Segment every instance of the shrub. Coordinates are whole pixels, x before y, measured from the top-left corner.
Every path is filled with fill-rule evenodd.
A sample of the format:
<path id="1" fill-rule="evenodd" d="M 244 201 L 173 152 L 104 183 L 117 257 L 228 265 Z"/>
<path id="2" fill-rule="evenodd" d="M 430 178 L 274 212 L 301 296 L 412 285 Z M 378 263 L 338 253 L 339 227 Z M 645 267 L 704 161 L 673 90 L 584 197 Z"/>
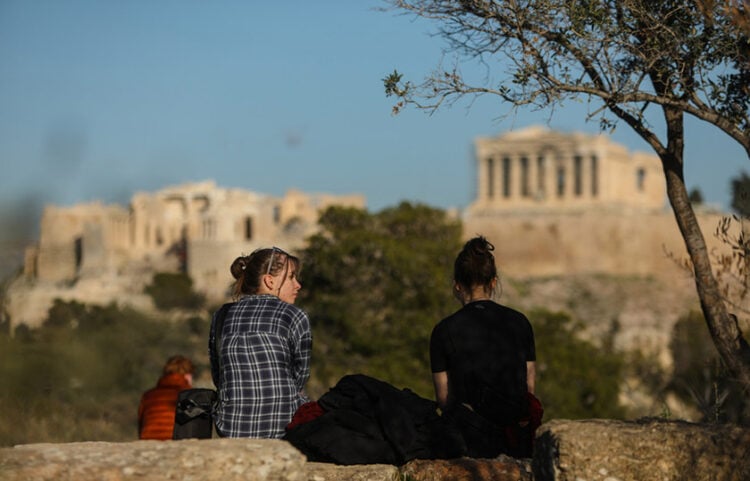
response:
<path id="1" fill-rule="evenodd" d="M 204 296 L 193 291 L 190 277 L 182 273 L 156 273 L 153 278 L 152 283 L 147 286 L 144 291 L 152 297 L 157 308 L 164 310 L 175 308 L 192 309 L 197 309 L 203 306 L 205 300 Z"/>
<path id="2" fill-rule="evenodd" d="M 711 422 L 730 422 L 746 425 L 750 422 L 750 403 L 747 396 L 747 388 L 736 381 L 721 360 L 708 332 L 702 312 L 692 311 L 680 318 L 674 326 L 670 346 L 674 363 L 674 369 L 666 389 L 697 408 L 701 414 L 702 421 Z"/>
<path id="3" fill-rule="evenodd" d="M 623 418 L 626 410 L 618 403 L 624 362 L 624 356 L 612 350 L 601 349 L 589 342 L 578 338 L 575 332 L 582 328 L 581 324 L 574 321 L 568 314 L 543 310 L 534 310 L 528 314 L 534 329 L 537 352 L 537 392 L 545 407 L 545 421 L 556 418 L 574 419 L 593 418 Z"/>
<path id="4" fill-rule="evenodd" d="M 0 377 L 3 381 L 0 399 L 5 418 L 14 422 L 0 423 L 0 446 L 36 442 L 109 441 L 133 440 L 137 438 L 137 409 L 142 392 L 154 386 L 166 359 L 173 354 L 187 355 L 199 364 L 206 350 L 206 336 L 193 334 L 190 326 L 192 321 L 167 322 L 130 309 L 122 309 L 115 306 L 89 306 L 79 303 L 56 300 L 50 311 L 50 317 L 40 329 L 31 330 L 22 325 L 17 328 L 15 338 L 0 333 Z"/>

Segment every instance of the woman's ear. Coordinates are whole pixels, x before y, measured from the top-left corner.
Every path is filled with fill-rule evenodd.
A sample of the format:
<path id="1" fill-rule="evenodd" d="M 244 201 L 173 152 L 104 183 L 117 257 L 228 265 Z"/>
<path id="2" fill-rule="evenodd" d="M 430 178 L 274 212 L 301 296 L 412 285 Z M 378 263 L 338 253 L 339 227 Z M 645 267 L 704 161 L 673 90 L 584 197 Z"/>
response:
<path id="1" fill-rule="evenodd" d="M 460 285 L 454 281 L 453 288 L 453 294 L 456 300 L 457 300 L 462 303 L 463 303 L 463 294 Z"/>
<path id="2" fill-rule="evenodd" d="M 275 278 L 269 274 L 265 274 L 262 278 L 262 283 L 263 285 L 269 292 L 273 292 L 273 290 L 275 283 Z"/>

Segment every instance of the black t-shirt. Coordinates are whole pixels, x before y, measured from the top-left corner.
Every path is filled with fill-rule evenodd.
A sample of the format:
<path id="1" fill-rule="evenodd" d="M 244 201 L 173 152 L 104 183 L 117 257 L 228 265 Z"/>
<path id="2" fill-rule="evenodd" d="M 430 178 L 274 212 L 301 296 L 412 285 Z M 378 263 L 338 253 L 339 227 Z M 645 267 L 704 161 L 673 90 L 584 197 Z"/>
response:
<path id="1" fill-rule="evenodd" d="M 433 373 L 448 371 L 450 397 L 453 402 L 468 404 L 478 413 L 502 425 L 514 424 L 527 415 L 527 378 L 526 363 L 536 360 L 533 330 L 525 315 L 515 310 L 491 301 L 476 301 L 468 304 L 452 315 L 441 321 L 433 330 L 430 345 L 431 369 Z"/>

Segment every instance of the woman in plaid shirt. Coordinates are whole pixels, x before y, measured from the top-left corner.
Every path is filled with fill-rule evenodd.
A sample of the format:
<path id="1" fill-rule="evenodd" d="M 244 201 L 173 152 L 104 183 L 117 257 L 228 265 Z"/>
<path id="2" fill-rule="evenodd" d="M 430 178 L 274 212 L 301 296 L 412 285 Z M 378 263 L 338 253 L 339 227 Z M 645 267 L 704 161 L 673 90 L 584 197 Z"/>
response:
<path id="1" fill-rule="evenodd" d="M 209 347 L 213 380 L 218 389 L 219 401 L 215 415 L 217 432 L 224 437 L 281 438 L 298 407 L 308 401 L 303 389 L 309 377 L 312 340 L 309 318 L 304 311 L 293 305 L 301 286 L 297 278 L 300 268 L 300 260 L 277 247 L 256 250 L 248 256 L 238 257 L 231 266 L 231 273 L 236 280 L 234 295 L 238 300 L 229 307 L 222 327 L 220 346 L 221 363 L 214 348 L 215 327 L 217 320 L 215 313 L 211 325 Z"/>

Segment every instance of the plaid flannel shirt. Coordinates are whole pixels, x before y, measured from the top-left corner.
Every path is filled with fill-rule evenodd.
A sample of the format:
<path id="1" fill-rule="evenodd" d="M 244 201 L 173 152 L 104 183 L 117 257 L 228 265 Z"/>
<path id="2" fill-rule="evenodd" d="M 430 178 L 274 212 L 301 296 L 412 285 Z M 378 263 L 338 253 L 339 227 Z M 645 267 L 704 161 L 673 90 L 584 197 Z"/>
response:
<path id="1" fill-rule="evenodd" d="M 251 295 L 243 298 L 229 308 L 222 330 L 221 345 L 222 369 L 219 373 L 217 354 L 214 348 L 216 313 L 212 320 L 209 338 L 209 351 L 213 379 L 219 393 L 219 402 L 215 413 L 216 427 L 219 434 L 224 437 L 279 438 L 284 435 L 286 426 L 291 420 L 298 407 L 308 401 L 303 389 L 309 377 L 312 340 L 309 318 L 300 308 L 284 302 L 274 295 Z"/>

